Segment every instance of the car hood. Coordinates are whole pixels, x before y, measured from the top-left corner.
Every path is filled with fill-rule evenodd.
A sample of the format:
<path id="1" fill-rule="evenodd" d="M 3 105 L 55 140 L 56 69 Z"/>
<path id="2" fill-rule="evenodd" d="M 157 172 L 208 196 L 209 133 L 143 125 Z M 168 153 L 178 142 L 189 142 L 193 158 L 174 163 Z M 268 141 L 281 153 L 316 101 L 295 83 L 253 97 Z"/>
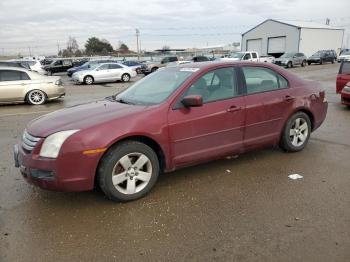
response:
<path id="1" fill-rule="evenodd" d="M 58 110 L 40 117 L 29 123 L 26 130 L 32 135 L 38 137 L 46 137 L 51 134 L 64 130 L 85 129 L 114 120 L 118 120 L 124 118 L 129 118 L 145 110 L 146 106 L 122 104 L 118 102 L 106 100 L 99 101 L 96 101 L 74 106 L 69 108 Z"/>
<path id="2" fill-rule="evenodd" d="M 350 56 L 350 55 L 340 55 L 339 58 L 349 58 Z"/>

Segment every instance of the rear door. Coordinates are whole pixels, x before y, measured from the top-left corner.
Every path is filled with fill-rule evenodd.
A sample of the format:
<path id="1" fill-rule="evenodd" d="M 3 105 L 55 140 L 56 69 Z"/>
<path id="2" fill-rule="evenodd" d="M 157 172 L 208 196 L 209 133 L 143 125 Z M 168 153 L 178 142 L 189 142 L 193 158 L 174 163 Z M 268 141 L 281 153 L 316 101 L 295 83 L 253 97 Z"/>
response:
<path id="1" fill-rule="evenodd" d="M 25 96 L 25 92 L 26 86 L 27 85 L 31 82 L 29 77 L 25 72 L 14 70 L 0 70 L 0 102 L 6 102 L 23 101 Z"/>
<path id="2" fill-rule="evenodd" d="M 192 83 L 177 102 L 175 107 L 169 111 L 168 119 L 169 127 L 169 133 L 174 164 L 178 167 L 215 158 L 240 151 L 242 147 L 244 119 L 244 99 L 241 94 L 240 87 L 237 80 L 238 79 L 235 67 L 227 67 L 210 71 L 203 75 Z M 181 98 L 187 95 L 201 95 L 203 99 L 203 105 L 199 107 L 184 108 L 181 104 Z"/>
<path id="3" fill-rule="evenodd" d="M 241 71 L 246 95 L 244 96 L 245 100 L 245 120 L 244 147 L 247 149 L 255 148 L 276 142 L 279 138 L 281 130 L 287 115 L 289 114 L 293 106 L 293 97 L 291 93 L 291 88 L 289 88 L 287 80 L 283 77 L 267 67 L 259 66 L 242 66 Z"/>
<path id="4" fill-rule="evenodd" d="M 112 63 L 110 64 L 109 65 L 110 75 L 110 79 L 116 81 L 116 80 L 120 80 L 121 78 L 121 76 L 123 72 L 123 67 L 119 65 L 116 63 Z"/>

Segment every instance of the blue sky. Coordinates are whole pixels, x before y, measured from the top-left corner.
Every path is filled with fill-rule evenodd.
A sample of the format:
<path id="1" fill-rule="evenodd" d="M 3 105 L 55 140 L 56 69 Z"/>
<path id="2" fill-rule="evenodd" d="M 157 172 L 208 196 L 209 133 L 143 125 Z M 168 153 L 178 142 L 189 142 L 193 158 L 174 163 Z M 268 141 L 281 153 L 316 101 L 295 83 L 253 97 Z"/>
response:
<path id="1" fill-rule="evenodd" d="M 76 37 L 81 48 L 88 37 L 93 36 L 106 39 L 116 48 L 119 41 L 123 41 L 132 49 L 136 49 L 135 29 L 140 28 L 142 49 L 152 50 L 160 48 L 165 45 L 175 48 L 198 47 L 225 44 L 240 41 L 242 33 L 264 20 L 269 18 L 289 20 L 298 20 L 324 22 L 328 16 L 331 20 L 331 25 L 350 27 L 350 2 L 346 0 L 320 1 L 312 0 L 307 1 L 299 0 L 264 0 L 258 1 L 212 0 L 189 1 L 167 0 L 132 0 L 126 1 L 106 0 L 102 1 L 94 0 L 36 0 L 28 1 L 13 0 L 0 2 L 0 53 L 27 54 L 30 46 L 32 53 L 43 54 L 52 54 L 57 53 L 57 44 L 64 49 L 69 36 Z"/>

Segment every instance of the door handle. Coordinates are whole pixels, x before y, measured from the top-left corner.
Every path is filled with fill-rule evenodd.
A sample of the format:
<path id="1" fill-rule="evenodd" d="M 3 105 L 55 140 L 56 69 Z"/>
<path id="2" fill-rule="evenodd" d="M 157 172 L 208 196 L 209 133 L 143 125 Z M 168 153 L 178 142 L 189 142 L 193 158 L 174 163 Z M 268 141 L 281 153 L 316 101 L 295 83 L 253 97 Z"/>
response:
<path id="1" fill-rule="evenodd" d="M 232 106 L 226 110 L 228 111 L 226 112 L 234 112 L 239 111 L 243 108 L 242 107 Z"/>
<path id="2" fill-rule="evenodd" d="M 290 102 L 288 101 L 293 101 L 295 98 L 289 95 L 286 95 L 284 98 L 284 100 Z"/>

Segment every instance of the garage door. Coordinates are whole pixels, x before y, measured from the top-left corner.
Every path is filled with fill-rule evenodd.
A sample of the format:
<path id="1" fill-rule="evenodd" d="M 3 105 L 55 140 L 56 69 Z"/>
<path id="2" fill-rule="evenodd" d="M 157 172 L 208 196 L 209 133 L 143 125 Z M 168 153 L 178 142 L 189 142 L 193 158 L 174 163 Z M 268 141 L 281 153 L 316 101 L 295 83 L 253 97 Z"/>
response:
<path id="1" fill-rule="evenodd" d="M 261 54 L 262 52 L 262 39 L 250 39 L 252 40 L 247 40 L 246 51 L 255 51 L 259 53 L 257 54 Z"/>
<path id="2" fill-rule="evenodd" d="M 286 49 L 286 37 L 273 37 L 268 39 L 268 52 L 269 54 L 274 53 L 284 53 Z"/>

